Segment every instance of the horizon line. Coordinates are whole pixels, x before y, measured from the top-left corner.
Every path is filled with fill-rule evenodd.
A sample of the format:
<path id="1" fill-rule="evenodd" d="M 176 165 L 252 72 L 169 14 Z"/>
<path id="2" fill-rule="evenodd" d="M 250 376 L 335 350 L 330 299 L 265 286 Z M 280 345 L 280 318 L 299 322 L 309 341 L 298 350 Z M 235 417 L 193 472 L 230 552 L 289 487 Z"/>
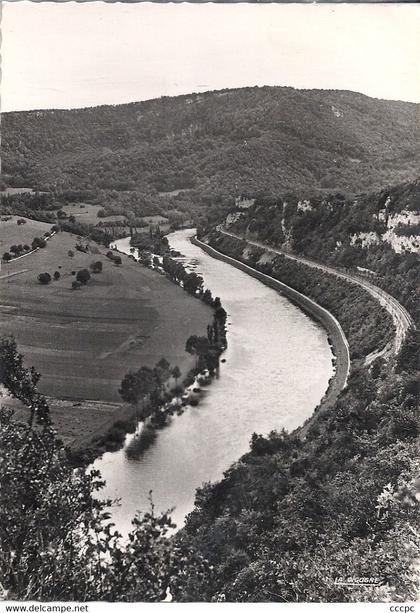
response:
<path id="1" fill-rule="evenodd" d="M 146 102 L 151 102 L 169 98 L 172 99 L 192 96 L 196 96 L 229 91 L 235 91 L 249 89 L 262 89 L 266 88 L 273 89 L 290 89 L 305 92 L 313 91 L 322 92 L 343 92 L 355 94 L 369 98 L 373 100 L 389 102 L 400 102 L 406 104 L 420 104 L 420 101 L 406 100 L 395 98 L 385 98 L 374 96 L 355 90 L 336 88 L 313 88 L 297 87 L 290 85 L 247 85 L 240 87 L 227 87 L 218 89 L 199 91 L 192 91 L 174 95 L 162 94 L 156 97 L 137 99 L 125 102 L 106 102 L 97 104 L 67 107 L 37 107 L 29 109 L 16 109 L 4 110 L 0 108 L 1 115 L 9 113 L 26 113 L 48 111 L 70 111 L 94 109 L 98 108 L 124 106 Z M 66 2 L 71 0 L 54 0 L 52 1 Z M 19 2 L 22 0 L 8 0 L 6 1 Z M 78 0 L 89 2 L 94 0 Z M 30 0 L 34 2 L 44 0 Z M 147 0 L 133 0 L 142 2 Z M 115 0 L 107 0 L 111 3 Z"/>

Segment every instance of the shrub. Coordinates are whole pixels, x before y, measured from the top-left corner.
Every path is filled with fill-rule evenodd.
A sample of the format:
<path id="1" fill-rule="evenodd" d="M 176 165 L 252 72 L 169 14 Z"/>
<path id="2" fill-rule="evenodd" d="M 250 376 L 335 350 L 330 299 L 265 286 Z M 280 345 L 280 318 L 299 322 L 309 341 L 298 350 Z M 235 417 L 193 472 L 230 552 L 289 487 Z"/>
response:
<path id="1" fill-rule="evenodd" d="M 60 277 L 61 276 L 59 271 L 55 271 L 53 276 L 54 280 L 56 280 L 57 281 Z"/>
<path id="2" fill-rule="evenodd" d="M 77 290 L 75 289 L 80 289 L 82 285 L 79 281 L 73 281 L 72 284 L 72 289 Z"/>
<path id="3" fill-rule="evenodd" d="M 45 273 L 40 273 L 38 276 L 38 281 L 42 284 L 49 284 L 51 281 L 51 275 L 47 272 L 43 272 Z"/>
<path id="4" fill-rule="evenodd" d="M 85 284 L 90 280 L 91 276 L 88 270 L 86 269 L 82 269 L 78 271 L 76 277 L 77 281 L 81 283 L 81 284 Z"/>
<path id="5" fill-rule="evenodd" d="M 35 237 L 32 242 L 32 248 L 34 249 L 39 248 L 43 248 L 46 246 L 46 242 L 44 238 L 36 237 Z"/>
<path id="6" fill-rule="evenodd" d="M 8 252 L 5 252 L 3 255 L 3 261 L 8 262 L 12 259 L 12 255 Z"/>
<path id="7" fill-rule="evenodd" d="M 74 258 L 74 252 L 71 250 L 68 251 L 68 256 L 72 258 L 73 256 Z"/>
<path id="8" fill-rule="evenodd" d="M 93 262 L 90 266 L 91 271 L 95 274 L 101 273 L 103 268 L 103 265 L 101 261 L 95 261 L 97 262 Z"/>
<path id="9" fill-rule="evenodd" d="M 120 256 L 119 255 L 115 255 L 112 251 L 108 251 L 106 255 L 106 257 L 107 257 L 111 260 L 117 265 L 121 265 L 122 264 L 122 260 Z"/>
<path id="10" fill-rule="evenodd" d="M 21 218 L 17 220 L 17 225 L 21 225 L 26 224 L 26 220 Z"/>

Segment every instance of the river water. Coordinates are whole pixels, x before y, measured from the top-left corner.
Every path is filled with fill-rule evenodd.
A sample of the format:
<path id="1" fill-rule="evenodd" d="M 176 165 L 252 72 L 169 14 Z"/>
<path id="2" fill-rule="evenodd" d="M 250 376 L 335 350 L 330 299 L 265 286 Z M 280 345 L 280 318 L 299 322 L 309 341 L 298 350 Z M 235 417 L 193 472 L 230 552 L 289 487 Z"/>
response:
<path id="1" fill-rule="evenodd" d="M 154 443 L 143 453 L 138 452 L 138 434 L 128 434 L 124 448 L 117 452 L 106 453 L 93 464 L 107 481 L 103 496 L 121 499 L 121 505 L 113 510 L 113 520 L 124 535 L 129 531 L 131 520 L 137 509 L 148 510 L 150 489 L 157 512 L 175 507 L 171 517 L 180 528 L 186 515 L 193 509 L 195 491 L 203 482 L 219 480 L 230 465 L 249 449 L 249 442 L 253 432 L 268 434 L 273 429 L 291 430 L 302 424 L 311 414 L 325 392 L 329 378 L 333 375 L 332 356 L 325 331 L 285 298 L 245 273 L 208 255 L 189 241 L 194 230 L 181 230 L 167 236 L 171 247 L 183 254 L 182 263 L 203 276 L 204 286 L 212 291 L 213 296 L 219 296 L 228 315 L 228 348 L 223 355 L 219 378 L 209 386 L 198 407 L 188 407 L 183 415 L 174 417 L 170 425 L 159 432 Z M 129 253 L 129 238 L 116 242 L 118 250 Z"/>

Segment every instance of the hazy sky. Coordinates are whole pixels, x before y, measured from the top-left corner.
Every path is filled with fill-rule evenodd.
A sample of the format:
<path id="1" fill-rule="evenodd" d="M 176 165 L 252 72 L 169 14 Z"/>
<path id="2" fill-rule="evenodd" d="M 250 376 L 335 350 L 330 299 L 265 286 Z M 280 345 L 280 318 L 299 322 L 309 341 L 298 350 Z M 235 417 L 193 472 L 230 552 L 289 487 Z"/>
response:
<path id="1" fill-rule="evenodd" d="M 356 90 L 372 96 L 420 102 L 420 5 L 370 5 L 200 4 L 150 4 L 60 3 L 3 2 L 2 35 L 2 111 L 41 108 L 67 108 L 141 100 L 161 96 L 249 85 L 289 85 L 301 88 L 331 88 Z"/>

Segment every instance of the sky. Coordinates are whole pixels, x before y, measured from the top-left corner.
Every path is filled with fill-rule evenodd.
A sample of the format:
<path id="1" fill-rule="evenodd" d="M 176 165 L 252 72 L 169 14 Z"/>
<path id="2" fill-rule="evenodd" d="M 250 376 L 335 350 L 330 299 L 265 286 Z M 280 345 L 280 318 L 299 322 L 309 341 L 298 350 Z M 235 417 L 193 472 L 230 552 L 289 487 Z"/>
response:
<path id="1" fill-rule="evenodd" d="M 2 2 L 2 58 L 1 107 L 3 111 L 51 108 L 68 108 L 121 103 L 179 94 L 253 85 L 285 85 L 300 88 L 345 89 L 361 92 L 374 97 L 420 102 L 420 5 L 406 4 L 153 4 L 25 2 Z"/>

